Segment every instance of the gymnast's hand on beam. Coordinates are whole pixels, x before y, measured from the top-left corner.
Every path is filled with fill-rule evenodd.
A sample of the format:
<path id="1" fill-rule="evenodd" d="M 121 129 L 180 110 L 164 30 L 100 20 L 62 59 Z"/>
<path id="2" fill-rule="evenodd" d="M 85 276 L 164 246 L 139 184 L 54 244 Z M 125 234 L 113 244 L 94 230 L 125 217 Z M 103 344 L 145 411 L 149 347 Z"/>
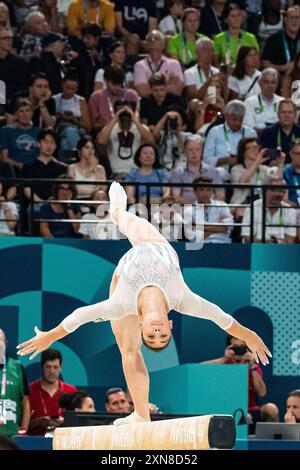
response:
<path id="1" fill-rule="evenodd" d="M 271 353 L 260 337 L 254 332 L 249 330 L 249 334 L 245 341 L 248 347 L 251 351 L 254 357 L 254 360 L 258 363 L 259 363 L 259 359 L 263 365 L 265 365 L 269 364 L 269 361 L 267 356 L 272 357 Z"/>
<path id="2" fill-rule="evenodd" d="M 36 336 L 29 340 L 25 342 L 18 345 L 16 349 L 20 349 L 17 354 L 23 356 L 28 354 L 33 353 L 29 359 L 31 360 L 35 357 L 41 352 L 46 349 L 51 345 L 53 341 L 52 342 L 51 336 L 49 332 L 44 332 L 40 331 L 36 326 L 34 329 Z"/>

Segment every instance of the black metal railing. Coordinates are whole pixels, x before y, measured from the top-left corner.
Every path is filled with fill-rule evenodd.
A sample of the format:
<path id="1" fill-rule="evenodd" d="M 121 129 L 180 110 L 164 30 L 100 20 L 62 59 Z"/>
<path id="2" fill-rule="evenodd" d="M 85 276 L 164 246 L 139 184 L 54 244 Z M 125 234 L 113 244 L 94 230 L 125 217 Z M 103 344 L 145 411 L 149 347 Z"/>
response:
<path id="1" fill-rule="evenodd" d="M 42 203 L 34 201 L 34 189 L 37 184 L 60 184 L 67 183 L 75 186 L 82 185 L 106 186 L 108 191 L 111 181 L 71 181 L 68 179 L 63 179 L 59 180 L 55 179 L 10 179 L 2 180 L 7 184 L 12 185 L 16 185 L 18 190 L 18 197 L 16 201 L 19 207 L 19 217 L 16 230 L 16 234 L 22 236 L 30 236 L 34 234 L 33 228 L 35 224 L 49 220 L 39 218 L 34 208 Z M 249 192 L 247 204 L 227 204 L 230 209 L 239 208 L 250 208 L 250 220 L 249 224 L 245 224 L 235 221 L 227 226 L 242 227 L 246 226 L 250 228 L 250 241 L 253 242 L 254 238 L 254 203 L 257 193 L 261 192 L 262 208 L 261 216 L 262 232 L 262 242 L 265 243 L 266 239 L 266 229 L 269 227 L 275 227 L 282 226 L 282 224 L 273 224 L 267 223 L 266 216 L 267 203 L 266 194 L 269 189 L 299 190 L 299 186 L 293 185 L 259 185 L 237 184 L 225 183 L 227 184 L 210 184 L 205 182 L 197 184 L 197 187 L 210 187 L 213 189 L 222 189 L 227 190 L 241 189 Z M 135 202 L 139 204 L 141 199 L 140 192 L 141 187 L 146 188 L 146 194 L 143 200 L 147 209 L 148 219 L 150 222 L 151 214 L 151 188 L 155 187 L 182 188 L 195 188 L 194 183 L 151 183 L 121 182 L 124 187 L 133 185 L 136 189 L 135 194 Z M 90 205 L 95 204 L 100 205 L 99 201 L 93 201 L 88 199 L 64 200 L 58 200 L 50 199 L 41 202 L 45 204 L 52 203 Z M 51 222 L 66 223 L 80 223 L 79 219 L 51 219 Z M 24 193 L 24 188 L 30 188 L 30 198 L 28 199 Z M 206 225 L 215 226 L 225 225 L 220 223 L 209 223 Z M 295 208 L 291 206 L 285 206 L 284 209 Z M 84 221 L 87 223 L 96 223 L 93 221 Z M 210 203 L 209 207 L 214 207 Z M 10 221 L 7 219 L 0 219 L 3 220 Z"/>

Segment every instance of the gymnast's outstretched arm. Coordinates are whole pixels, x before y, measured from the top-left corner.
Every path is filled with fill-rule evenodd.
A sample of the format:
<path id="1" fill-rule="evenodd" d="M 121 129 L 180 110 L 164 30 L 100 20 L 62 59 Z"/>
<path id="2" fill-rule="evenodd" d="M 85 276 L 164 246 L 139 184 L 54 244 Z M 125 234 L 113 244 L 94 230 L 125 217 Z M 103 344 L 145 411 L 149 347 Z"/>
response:
<path id="1" fill-rule="evenodd" d="M 84 324 L 90 322 L 103 318 L 104 319 L 110 319 L 114 314 L 120 316 L 120 312 L 122 312 L 123 308 L 117 295 L 112 295 L 109 299 L 95 304 L 77 308 L 69 315 L 56 327 L 51 330 L 44 332 L 40 331 L 36 326 L 34 329 L 36 336 L 25 342 L 17 346 L 19 355 L 23 355 L 32 354 L 30 360 L 37 356 L 42 351 L 50 347 L 50 345 L 71 333 Z"/>
<path id="2" fill-rule="evenodd" d="M 241 340 L 245 341 L 247 345 L 253 354 L 256 362 L 260 361 L 265 365 L 269 363 L 267 356 L 272 357 L 271 353 L 260 337 L 253 331 L 245 327 L 235 320 L 232 316 L 227 314 L 219 307 L 196 294 L 190 290 L 185 283 L 182 288 L 183 294 L 178 306 L 177 307 L 178 312 L 188 315 L 213 321 L 215 323 L 229 334 Z"/>

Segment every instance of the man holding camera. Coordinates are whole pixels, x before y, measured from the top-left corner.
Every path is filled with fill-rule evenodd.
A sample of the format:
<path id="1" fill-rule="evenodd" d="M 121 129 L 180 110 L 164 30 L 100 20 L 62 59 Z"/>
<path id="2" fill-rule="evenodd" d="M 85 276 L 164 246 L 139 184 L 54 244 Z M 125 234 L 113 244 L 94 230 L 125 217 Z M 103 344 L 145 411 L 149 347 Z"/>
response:
<path id="1" fill-rule="evenodd" d="M 291 163 L 290 152 L 291 148 L 296 139 L 300 137 L 300 125 L 295 124 L 297 116 L 297 108 L 291 99 L 283 99 L 278 106 L 278 121 L 271 126 L 265 128 L 260 135 L 260 142 L 263 148 L 268 148 L 280 150 L 286 154 L 286 163 Z"/>
<path id="2" fill-rule="evenodd" d="M 279 414 L 277 406 L 273 403 L 269 403 L 259 406 L 257 402 L 257 397 L 264 397 L 267 393 L 266 385 L 263 379 L 263 374 L 260 365 L 255 362 L 253 355 L 247 347 L 245 342 L 232 336 L 228 335 L 226 339 L 226 348 L 224 352 L 224 356 L 220 358 L 208 361 L 202 362 L 202 364 L 247 364 L 249 368 L 248 389 L 248 415 L 247 420 L 250 425 L 254 424 L 258 421 L 276 422 L 279 421 Z M 250 426 L 249 431 L 254 431 L 253 427 Z"/>
<path id="3" fill-rule="evenodd" d="M 135 153 L 139 146 L 144 143 L 154 143 L 153 137 L 147 126 L 143 125 L 140 121 L 136 109 L 135 103 L 123 100 L 116 100 L 114 108 L 114 115 L 108 123 L 97 136 L 97 144 L 107 147 L 107 153 L 114 179 L 120 179 L 133 168 L 135 167 L 134 158 Z"/>

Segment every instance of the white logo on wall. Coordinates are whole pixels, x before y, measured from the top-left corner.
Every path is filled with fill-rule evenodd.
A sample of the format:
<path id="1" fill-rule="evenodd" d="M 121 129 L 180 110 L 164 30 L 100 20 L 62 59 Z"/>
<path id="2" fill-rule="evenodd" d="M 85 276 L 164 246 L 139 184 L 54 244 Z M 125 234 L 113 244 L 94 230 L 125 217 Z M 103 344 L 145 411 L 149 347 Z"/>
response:
<path id="1" fill-rule="evenodd" d="M 300 106 L 300 80 L 296 80 L 292 82 L 291 88 L 293 92 L 291 96 L 291 98 L 293 102 L 296 106 Z"/>
<path id="2" fill-rule="evenodd" d="M 6 104 L 6 87 L 5 82 L 0 80 L 0 104 Z"/>
<path id="3" fill-rule="evenodd" d="M 295 340 L 294 342 L 293 340 L 292 346 L 291 344 L 293 351 L 291 356 L 291 360 L 293 364 L 298 365 L 300 364 L 300 340 Z"/>

